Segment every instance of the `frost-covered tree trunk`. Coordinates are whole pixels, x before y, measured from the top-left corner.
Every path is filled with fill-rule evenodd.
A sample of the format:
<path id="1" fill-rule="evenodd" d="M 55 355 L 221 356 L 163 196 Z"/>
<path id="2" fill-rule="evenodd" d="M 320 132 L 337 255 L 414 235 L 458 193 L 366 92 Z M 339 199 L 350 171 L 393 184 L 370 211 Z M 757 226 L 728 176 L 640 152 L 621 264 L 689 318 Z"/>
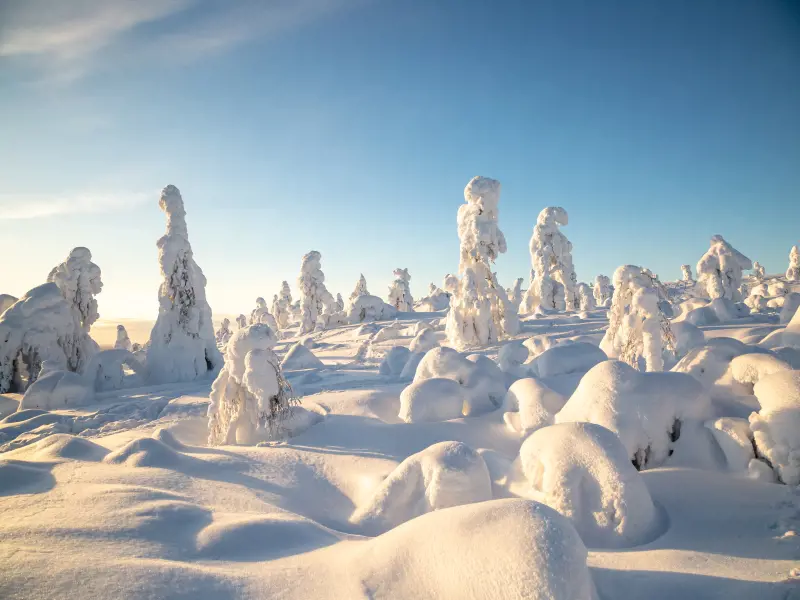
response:
<path id="1" fill-rule="evenodd" d="M 613 291 L 611 285 L 609 277 L 604 275 L 598 275 L 595 279 L 593 294 L 597 306 L 606 306 L 607 302 L 611 299 Z"/>
<path id="2" fill-rule="evenodd" d="M 691 269 L 691 266 L 687 264 L 683 264 L 681 267 L 682 277 L 682 281 L 692 284 L 694 283 L 694 280 Z"/>
<path id="3" fill-rule="evenodd" d="M 509 299 L 503 287 L 499 285 L 491 267 L 499 254 L 506 252 L 506 240 L 498 225 L 498 210 L 500 183 L 492 178 L 474 177 L 466 187 L 464 193 L 466 203 L 459 208 L 457 222 L 460 241 L 460 258 L 459 271 L 462 280 L 450 275 L 445 280 L 445 289 L 451 293 L 450 310 L 447 317 L 446 330 L 450 344 L 459 349 L 492 343 L 504 336 L 513 335 L 519 331 L 519 321 L 517 309 Z"/>
<path id="4" fill-rule="evenodd" d="M 147 378 L 153 383 L 167 383 L 193 380 L 217 371 L 222 366 L 222 356 L 217 348 L 213 327 L 211 310 L 207 302 L 205 293 L 206 279 L 193 257 L 185 218 L 186 214 L 181 194 L 175 186 L 169 185 L 162 190 L 159 203 L 167 218 L 166 234 L 158 240 L 159 263 L 163 280 L 159 290 L 159 314 L 151 333 L 147 356 Z"/>
<path id="5" fill-rule="evenodd" d="M 528 302 L 545 309 L 556 310 L 575 310 L 575 288 L 577 281 L 571 254 L 572 245 L 558 227 L 568 224 L 568 214 L 562 207 L 547 207 L 540 212 L 530 242 L 530 248 L 533 276 Z"/>
<path id="6" fill-rule="evenodd" d="M 741 300 L 740 288 L 742 284 L 742 271 L 752 269 L 752 261 L 735 249 L 718 234 L 711 238 L 710 248 L 698 262 L 696 270 L 699 284 L 705 289 L 709 299 L 725 298 L 737 302 Z"/>
<path id="7" fill-rule="evenodd" d="M 332 312 L 335 305 L 335 300 L 324 285 L 325 276 L 321 270 L 321 254 L 317 251 L 311 251 L 303 257 L 301 264 L 301 272 L 297 282 L 301 295 L 300 317 L 301 321 L 300 334 L 307 334 L 314 330 L 319 316 L 328 308 Z"/>
<path id="8" fill-rule="evenodd" d="M 125 327 L 121 324 L 117 326 L 117 335 L 114 347 L 116 349 L 120 349 L 129 351 L 132 351 L 132 343 L 130 339 L 127 331 Z"/>
<path id="9" fill-rule="evenodd" d="M 793 246 L 789 255 L 789 266 L 786 272 L 786 278 L 790 281 L 800 281 L 800 250 L 797 246 Z"/>
<path id="10" fill-rule="evenodd" d="M 272 349 L 276 342 L 275 334 L 268 325 L 259 323 L 245 327 L 233 334 L 226 348 L 225 365 L 212 385 L 208 412 L 209 445 L 244 443 L 253 444 L 261 439 L 278 437 L 281 433 L 281 425 L 290 415 L 294 401 L 290 387 L 282 375 L 279 361 Z"/>
<path id="11" fill-rule="evenodd" d="M 614 275 L 614 290 L 611 308 L 609 312 L 609 325 L 599 347 L 611 358 L 618 358 L 636 368 L 651 371 L 660 371 L 664 369 L 664 352 L 674 355 L 675 341 L 668 320 L 659 307 L 659 282 L 647 269 L 632 265 L 625 265 L 618 268 Z"/>
<path id="12" fill-rule="evenodd" d="M 394 306 L 398 311 L 405 312 L 413 312 L 413 298 L 411 295 L 409 284 L 410 276 L 407 269 L 398 268 L 393 271 L 395 279 L 389 289 L 388 304 Z"/>
<path id="13" fill-rule="evenodd" d="M 99 267 L 91 261 L 92 255 L 88 248 L 78 247 L 72 250 L 66 260 L 53 268 L 48 276 L 48 282 L 54 282 L 64 298 L 70 305 L 76 325 L 74 338 L 68 342 L 67 353 L 69 371 L 82 371 L 99 348 L 89 335 L 91 327 L 99 317 L 95 295 L 99 294 L 102 290 L 101 272 Z"/>

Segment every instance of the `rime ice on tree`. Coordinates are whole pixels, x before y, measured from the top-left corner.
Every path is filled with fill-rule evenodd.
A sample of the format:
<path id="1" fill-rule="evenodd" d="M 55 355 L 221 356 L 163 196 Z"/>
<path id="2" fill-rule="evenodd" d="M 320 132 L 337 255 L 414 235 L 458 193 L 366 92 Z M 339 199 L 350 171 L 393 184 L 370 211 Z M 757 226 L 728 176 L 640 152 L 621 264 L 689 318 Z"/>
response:
<path id="1" fill-rule="evenodd" d="M 562 207 L 547 207 L 540 212 L 530 242 L 530 252 L 534 276 L 531 285 L 527 309 L 532 311 L 538 306 L 545 309 L 556 310 L 575 310 L 575 287 L 577 280 L 574 270 L 571 252 L 572 244 L 560 230 L 559 226 L 568 224 L 568 214 Z"/>
<path id="2" fill-rule="evenodd" d="M 409 284 L 410 276 L 407 269 L 398 268 L 393 271 L 395 279 L 389 289 L 388 304 L 394 306 L 398 311 L 405 312 L 413 312 L 413 298 L 411 295 Z"/>
<path id="3" fill-rule="evenodd" d="M 789 259 L 789 266 L 786 272 L 786 278 L 790 281 L 800 281 L 800 250 L 797 246 L 793 246 L 790 252 Z"/>
<path id="4" fill-rule="evenodd" d="M 614 291 L 612 305 L 609 314 L 609 325 L 599 347 L 611 358 L 618 358 L 635 368 L 650 371 L 664 371 L 664 351 L 674 354 L 675 340 L 668 320 L 659 307 L 659 282 L 648 270 L 632 265 L 625 265 L 618 268 L 614 275 Z"/>
<path id="5" fill-rule="evenodd" d="M 318 318 L 328 306 L 332 310 L 335 300 L 324 285 L 325 276 L 321 270 L 321 254 L 317 251 L 311 251 L 304 256 L 301 263 L 301 272 L 297 282 L 300 290 L 301 302 L 301 321 L 300 334 L 307 334 L 314 330 Z"/>
<path id="6" fill-rule="evenodd" d="M 737 302 L 741 300 L 740 288 L 742 283 L 742 271 L 753 268 L 751 260 L 732 247 L 721 235 L 714 235 L 711 239 L 710 248 L 698 262 L 696 270 L 699 284 L 705 289 L 709 299 L 725 298 Z"/>
<path id="7" fill-rule="evenodd" d="M 452 294 L 446 325 L 447 336 L 451 344 L 457 348 L 485 345 L 508 335 L 515 335 L 519 330 L 519 320 L 516 309 L 497 280 L 490 267 L 499 255 L 506 252 L 506 240 L 498 225 L 498 207 L 501 182 L 489 178 L 473 177 L 464 190 L 465 204 L 459 207 L 457 220 L 460 243 L 460 259 L 459 270 L 461 280 L 449 275 L 445 283 L 448 292 Z"/>
<path id="8" fill-rule="evenodd" d="M 167 217 L 167 229 L 165 235 L 158 240 L 159 262 L 163 280 L 159 290 L 159 314 L 151 333 L 147 357 L 148 378 L 153 383 L 167 383 L 193 380 L 218 370 L 222 364 L 222 356 L 216 346 L 211 310 L 207 302 L 205 293 L 206 279 L 193 257 L 185 218 L 186 214 L 181 194 L 175 186 L 169 185 L 162 190 L 159 205 Z"/>

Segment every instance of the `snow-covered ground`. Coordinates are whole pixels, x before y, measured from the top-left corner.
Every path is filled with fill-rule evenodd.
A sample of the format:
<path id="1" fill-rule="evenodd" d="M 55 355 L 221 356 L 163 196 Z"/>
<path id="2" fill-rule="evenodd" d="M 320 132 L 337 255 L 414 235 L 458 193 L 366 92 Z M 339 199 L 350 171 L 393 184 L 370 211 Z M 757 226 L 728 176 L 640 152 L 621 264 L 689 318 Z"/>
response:
<path id="1" fill-rule="evenodd" d="M 606 600 L 731 599 L 788 600 L 800 597 L 800 487 L 761 481 L 745 468 L 751 447 L 721 446 L 724 424 L 710 425 L 717 417 L 746 418 L 760 406 L 751 386 L 719 377 L 702 385 L 686 376 L 646 375 L 625 393 L 609 388 L 609 402 L 624 405 L 651 387 L 667 398 L 672 385 L 709 394 L 707 421 L 692 420 L 683 406 L 660 408 L 685 419 L 679 431 L 664 429 L 659 464 L 637 473 L 624 454 L 628 448 L 606 432 L 556 424 L 546 437 L 532 435 L 520 461 L 520 449 L 528 433 L 515 429 L 513 413 L 535 411 L 540 424 L 573 420 L 551 413 L 569 399 L 570 413 L 596 410 L 583 394 L 570 399 L 588 369 L 597 362 L 589 351 L 564 351 L 572 343 L 599 345 L 608 323 L 604 308 L 581 313 L 555 313 L 523 318 L 520 334 L 480 349 L 478 353 L 496 361 L 502 348 L 539 336 L 515 352 L 503 351 L 505 373 L 477 359 L 427 368 L 421 383 L 450 377 L 454 369 L 480 369 L 481 379 L 452 383 L 469 416 L 437 420 L 401 420 L 401 395 L 412 379 L 379 365 L 390 349 L 409 345 L 431 325 L 425 344 L 445 344 L 444 313 L 398 313 L 397 324 L 345 325 L 314 333 L 304 343 L 324 365 L 306 368 L 306 361 L 288 361 L 283 371 L 301 403 L 285 426 L 291 437 L 254 446 L 207 446 L 210 379 L 97 393 L 94 404 L 67 410 L 14 412 L 19 395 L 2 396 L 0 409 L 0 598 L 283 598 L 526 598 L 587 599 L 595 596 Z M 781 326 L 777 308 L 724 324 L 699 325 L 707 340 L 724 337 L 754 345 Z M 542 385 L 518 386 L 515 399 L 497 402 L 486 382 L 500 372 L 503 390 L 529 370 Z M 608 425 L 625 441 L 639 431 L 636 424 L 612 414 Z M 295 327 L 274 348 L 281 359 L 299 339 Z M 608 459 L 592 461 L 591 454 L 607 444 Z M 677 284 L 669 289 L 674 301 L 687 290 Z M 704 358 L 689 359 L 682 372 L 690 372 Z M 603 528 L 581 542 L 575 533 Z M 737 450 L 744 453 L 744 468 L 732 459 Z M 550 345 L 559 352 L 534 357 Z M 544 403 L 538 399 L 542 388 L 551 394 Z M 396 350 L 396 361 L 411 357 Z"/>

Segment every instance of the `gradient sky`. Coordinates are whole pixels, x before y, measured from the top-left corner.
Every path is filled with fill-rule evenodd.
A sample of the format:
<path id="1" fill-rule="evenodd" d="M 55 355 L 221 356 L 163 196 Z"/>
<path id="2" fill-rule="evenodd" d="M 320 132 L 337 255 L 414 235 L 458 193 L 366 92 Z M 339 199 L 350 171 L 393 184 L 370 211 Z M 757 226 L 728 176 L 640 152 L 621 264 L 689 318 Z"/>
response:
<path id="1" fill-rule="evenodd" d="M 585 281 L 625 263 L 643 264 L 667 279 L 678 278 L 681 263 L 695 264 L 716 232 L 771 272 L 785 271 L 789 248 L 800 239 L 800 3 L 789 0 L 530 0 L 490 2 L 486 0 L 0 0 L 0 292 L 23 295 L 75 246 L 89 246 L 103 272 L 105 289 L 98 299 L 102 317 L 155 318 L 159 280 L 155 242 L 164 231 L 164 218 L 157 205 L 159 189 L 172 182 L 183 192 L 194 255 L 207 276 L 209 302 L 217 314 L 251 311 L 256 295 L 271 298 L 284 278 L 294 286 L 302 254 L 319 249 L 330 289 L 347 297 L 363 271 L 372 293 L 384 296 L 394 267 L 409 267 L 415 297 L 459 265 L 455 220 L 466 182 L 477 173 L 501 180 L 500 222 L 510 249 L 495 265 L 505 286 L 529 271 L 528 241 L 538 212 L 548 204 L 566 207 L 578 278 Z"/>

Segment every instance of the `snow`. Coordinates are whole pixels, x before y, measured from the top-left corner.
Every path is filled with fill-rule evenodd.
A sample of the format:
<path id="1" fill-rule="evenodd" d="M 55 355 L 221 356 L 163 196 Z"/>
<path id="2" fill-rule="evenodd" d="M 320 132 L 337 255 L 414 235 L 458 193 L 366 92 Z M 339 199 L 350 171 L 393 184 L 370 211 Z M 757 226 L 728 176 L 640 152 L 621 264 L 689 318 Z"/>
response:
<path id="1" fill-rule="evenodd" d="M 414 301 L 410 291 L 409 282 L 411 278 L 407 269 L 397 268 L 393 273 L 395 279 L 389 289 L 388 299 L 388 303 L 398 311 L 403 312 L 413 312 Z"/>
<path id="2" fill-rule="evenodd" d="M 440 345 L 435 332 L 431 328 L 420 330 L 412 340 L 409 345 L 409 351 L 416 353 L 424 353 Z"/>
<path id="3" fill-rule="evenodd" d="M 534 276 L 529 289 L 523 302 L 524 312 L 529 313 L 533 312 L 538 308 L 554 310 L 575 310 L 579 308 L 575 303 L 575 286 L 577 282 L 572 259 L 572 245 L 558 227 L 568 224 L 568 214 L 563 207 L 547 207 L 539 213 L 529 245 Z"/>
<path id="4" fill-rule="evenodd" d="M 270 313 L 264 298 L 258 297 L 256 300 L 256 308 L 251 311 L 251 315 L 249 321 L 250 325 L 262 323 L 267 325 L 274 331 L 278 331 L 278 324 L 276 318 Z"/>
<path id="5" fill-rule="evenodd" d="M 119 324 L 121 325 L 117 325 L 117 336 L 114 347 L 116 349 L 121 349 L 129 351 L 133 350 L 132 349 L 132 344 L 127 331 L 124 325 Z"/>
<path id="6" fill-rule="evenodd" d="M 515 381 L 510 387 L 503 401 L 504 420 L 510 429 L 524 438 L 540 428 L 552 425 L 555 421 L 555 416 L 565 405 L 567 398 L 551 389 L 539 379 L 528 377 Z"/>
<path id="7" fill-rule="evenodd" d="M 609 306 L 613 295 L 613 289 L 609 277 L 605 275 L 598 275 L 595 279 L 593 290 L 596 306 L 603 307 Z"/>
<path id="8" fill-rule="evenodd" d="M 530 365 L 536 375 L 543 378 L 578 372 L 586 372 L 597 364 L 604 361 L 608 358 L 602 350 L 595 345 L 581 342 L 577 342 L 548 348 L 531 361 Z"/>
<path id="9" fill-rule="evenodd" d="M 9 308 L 18 301 L 18 298 L 8 294 L 0 294 L 0 316 Z"/>
<path id="10" fill-rule="evenodd" d="M 720 235 L 715 235 L 711 237 L 710 247 L 697 264 L 696 270 L 698 278 L 698 285 L 703 288 L 710 299 L 724 298 L 736 302 L 742 299 L 739 290 L 742 284 L 742 271 L 752 269 L 752 261 L 734 248 Z"/>
<path id="11" fill-rule="evenodd" d="M 784 369 L 764 376 L 758 380 L 754 387 L 754 393 L 760 405 L 760 409 L 749 416 L 750 425 L 759 457 L 763 457 L 781 482 L 795 486 L 800 485 L 800 371 L 796 371 Z"/>
<path id="12" fill-rule="evenodd" d="M 335 300 L 324 285 L 325 277 L 321 269 L 321 254 L 317 251 L 312 251 L 304 255 L 301 264 L 301 271 L 297 283 L 300 290 L 301 318 L 300 334 L 304 334 L 313 331 L 320 315 L 326 310 L 335 307 Z"/>
<path id="13" fill-rule="evenodd" d="M 379 374 L 391 378 L 400 378 L 403 371 L 411 356 L 409 349 L 403 346 L 393 346 L 384 356 L 379 367 Z"/>
<path id="14" fill-rule="evenodd" d="M 644 481 L 630 462 L 626 449 L 615 434 L 603 427 L 590 423 L 565 423 L 537 429 L 521 446 L 520 458 L 524 474 L 530 485 L 530 497 L 549 506 L 570 519 L 586 545 L 590 547 L 627 547 L 639 545 L 653 538 L 660 526 L 658 514 Z"/>
<path id="15" fill-rule="evenodd" d="M 585 422 L 598 424 L 617 434 L 625 447 L 629 457 L 639 469 L 650 468 L 663 464 L 669 457 L 685 421 L 703 421 L 711 415 L 710 400 L 702 385 L 692 377 L 684 373 L 665 372 L 643 373 L 620 361 L 611 360 L 596 365 L 582 378 L 576 390 L 556 417 L 556 423 Z"/>
<path id="16" fill-rule="evenodd" d="M 302 343 L 298 342 L 293 345 L 285 355 L 281 363 L 281 369 L 288 371 L 292 371 L 308 369 L 324 368 L 324 363 L 312 353 L 313 352 Z"/>
<path id="17" fill-rule="evenodd" d="M 800 281 L 800 250 L 796 244 L 791 249 L 789 256 L 789 264 L 785 276 L 788 281 Z"/>
<path id="18" fill-rule="evenodd" d="M 445 421 L 461 417 L 464 412 L 464 405 L 466 400 L 464 388 L 454 379 L 439 377 L 432 377 L 415 381 L 405 388 L 400 395 L 400 409 L 398 417 L 407 423 L 416 423 L 428 421 Z"/>

